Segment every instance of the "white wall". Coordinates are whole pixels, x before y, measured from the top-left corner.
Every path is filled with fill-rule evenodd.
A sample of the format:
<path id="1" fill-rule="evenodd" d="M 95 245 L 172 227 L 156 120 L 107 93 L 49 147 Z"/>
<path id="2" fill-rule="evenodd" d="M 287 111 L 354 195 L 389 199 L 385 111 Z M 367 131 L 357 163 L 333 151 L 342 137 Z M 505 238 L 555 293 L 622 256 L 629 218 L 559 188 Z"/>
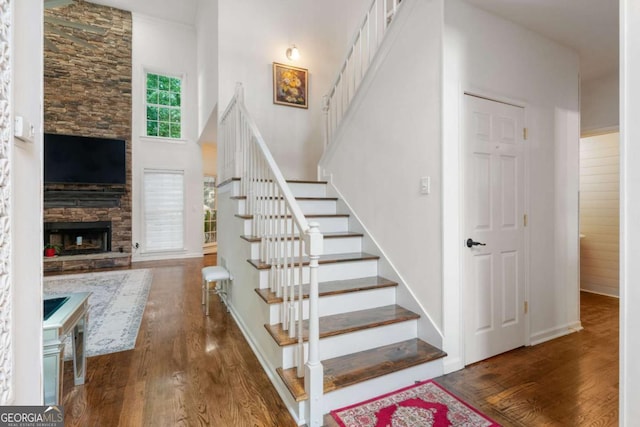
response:
<path id="1" fill-rule="evenodd" d="M 266 2 L 262 0 L 219 0 L 219 113 L 223 112 L 233 95 L 236 82 L 242 82 L 245 88 L 245 102 L 286 179 L 315 179 L 317 163 L 323 150 L 321 109 L 323 96 L 329 89 L 336 75 L 359 22 L 371 0 L 322 0 L 280 0 Z M 272 77 L 272 62 L 284 63 L 309 69 L 309 110 L 273 104 Z M 293 63 L 285 57 L 286 48 L 295 43 L 300 50 L 301 58 Z"/>
<path id="2" fill-rule="evenodd" d="M 140 243 L 140 248 L 133 252 L 133 261 L 156 259 L 202 256 L 203 239 L 202 216 L 203 194 L 203 180 L 201 150 L 197 142 L 197 80 L 196 35 L 195 28 L 133 13 L 132 58 L 132 96 L 133 102 L 132 138 L 133 144 L 132 241 Z M 144 241 L 143 196 L 142 190 L 143 180 L 143 173 L 145 169 L 183 170 L 185 181 L 185 246 L 184 251 L 157 253 L 145 253 Z M 145 137 L 145 70 L 165 74 L 183 76 L 183 122 L 182 126 L 183 140 L 179 141 Z"/>
<path id="3" fill-rule="evenodd" d="M 454 361 L 448 368 L 462 367 L 463 344 L 459 335 L 463 294 L 460 287 L 463 276 L 460 267 L 462 244 L 460 207 L 462 201 L 460 155 L 463 93 L 467 91 L 524 106 L 526 125 L 529 129 L 528 149 L 529 160 L 527 189 L 529 193 L 528 216 L 529 267 L 527 271 L 530 314 L 529 318 L 531 343 L 539 342 L 569 332 L 571 328 L 579 327 L 578 274 L 578 227 L 579 59 L 574 52 L 523 28 L 473 7 L 459 0 L 447 0 L 445 4 L 444 117 L 443 139 L 444 183 L 444 253 L 445 349 Z"/>
<path id="4" fill-rule="evenodd" d="M 441 185 L 441 146 L 440 142 L 441 122 L 441 60 L 442 0 L 419 1 L 411 0 L 400 11 L 380 51 L 379 63 L 374 61 L 370 69 L 376 72 L 366 78 L 347 115 L 331 146 L 320 161 L 320 166 L 379 246 L 438 328 L 442 326 Z M 420 194 L 420 179 L 423 175 L 431 178 L 431 195 Z"/>
<path id="5" fill-rule="evenodd" d="M 217 176 L 217 145 L 213 144 L 202 144 L 201 146 L 203 167 L 203 174 L 209 176 Z"/>
<path id="6" fill-rule="evenodd" d="M 198 136 L 200 137 L 211 116 L 215 116 L 214 123 L 218 122 L 216 109 L 218 98 L 218 0 L 198 0 L 197 5 L 196 27 L 197 31 L 197 57 L 198 89 Z M 213 139 L 215 140 L 215 130 Z"/>
<path id="7" fill-rule="evenodd" d="M 12 256 L 11 267 L 13 302 L 14 387 L 14 405 L 40 405 L 42 401 L 42 252 L 43 245 L 42 228 L 42 131 L 43 121 L 42 110 L 43 88 L 43 30 L 42 26 L 43 4 L 41 0 L 12 1 L 14 9 L 13 84 L 13 115 L 20 115 L 35 126 L 37 136 L 33 143 L 25 143 L 15 140 L 11 162 L 11 208 Z"/>
<path id="8" fill-rule="evenodd" d="M 640 246 L 636 243 L 640 237 L 640 169 L 637 165 L 640 160 L 640 120 L 640 61 L 640 3 L 636 0 L 622 0 L 620 4 L 621 14 L 620 30 L 621 38 L 621 88 L 620 118 L 621 132 L 621 224 L 620 343 L 620 371 L 619 425 L 624 427 L 636 425 L 640 415 L 640 406 L 637 401 L 640 394 L 640 365 L 638 361 L 640 354 L 640 335 L 637 330 L 640 325 L 640 311 L 637 307 L 640 302 L 640 262 Z"/>
<path id="9" fill-rule="evenodd" d="M 582 290 L 613 296 L 619 296 L 619 238 L 620 232 L 619 223 L 620 211 L 619 207 L 620 177 L 619 133 L 615 132 L 580 139 L 580 282 Z"/>
<path id="10" fill-rule="evenodd" d="M 618 129 L 619 123 L 619 74 L 616 70 L 616 72 L 581 84 L 580 104 L 581 106 L 581 132 L 583 136 L 587 136 L 604 131 L 614 131 Z"/>

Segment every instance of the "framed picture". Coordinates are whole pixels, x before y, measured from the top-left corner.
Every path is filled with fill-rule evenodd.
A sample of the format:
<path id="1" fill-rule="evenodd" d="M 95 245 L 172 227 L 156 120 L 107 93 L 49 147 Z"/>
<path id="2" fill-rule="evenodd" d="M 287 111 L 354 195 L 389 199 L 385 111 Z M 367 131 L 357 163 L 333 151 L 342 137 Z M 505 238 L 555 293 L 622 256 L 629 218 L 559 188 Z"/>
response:
<path id="1" fill-rule="evenodd" d="M 300 68 L 273 62 L 273 102 L 277 104 L 301 108 L 308 108 L 308 69 Z"/>

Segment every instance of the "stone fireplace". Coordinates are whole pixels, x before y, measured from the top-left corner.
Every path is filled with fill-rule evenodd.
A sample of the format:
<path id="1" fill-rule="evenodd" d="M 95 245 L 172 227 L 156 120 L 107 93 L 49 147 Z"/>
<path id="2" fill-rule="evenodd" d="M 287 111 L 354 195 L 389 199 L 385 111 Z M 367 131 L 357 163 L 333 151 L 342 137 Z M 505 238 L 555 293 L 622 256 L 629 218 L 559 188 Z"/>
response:
<path id="1" fill-rule="evenodd" d="M 131 265 L 131 221 L 130 198 L 128 193 L 95 189 L 89 191 L 85 188 L 73 191 L 55 190 L 47 186 L 44 195 L 44 244 L 49 243 L 60 247 L 59 256 L 52 258 L 44 257 L 44 271 L 86 270 Z"/>
<path id="2" fill-rule="evenodd" d="M 55 48 L 44 48 L 44 133 L 126 140 L 126 185 L 100 185 L 80 183 L 45 183 L 44 188 L 44 223 L 56 224 L 50 229 L 45 228 L 44 242 L 59 245 L 61 241 L 66 248 L 60 256 L 44 258 L 44 271 L 86 270 L 130 265 L 132 246 L 131 238 L 132 222 L 131 184 L 132 158 L 131 128 L 132 112 L 131 82 L 132 78 L 131 48 L 132 21 L 130 12 L 82 1 L 58 8 L 49 8 L 44 11 L 45 17 L 94 25 L 106 30 L 104 35 L 83 34 L 91 46 L 90 50 L 61 36 L 55 23 L 45 27 L 45 37 Z M 73 223 L 75 228 L 65 229 L 60 223 Z M 95 225 L 108 222 L 108 231 Z"/>
<path id="3" fill-rule="evenodd" d="M 44 223 L 44 244 L 50 243 L 58 248 L 58 255 L 79 255 L 109 252 L 111 251 L 111 221 L 97 221 L 95 222 L 66 222 Z"/>

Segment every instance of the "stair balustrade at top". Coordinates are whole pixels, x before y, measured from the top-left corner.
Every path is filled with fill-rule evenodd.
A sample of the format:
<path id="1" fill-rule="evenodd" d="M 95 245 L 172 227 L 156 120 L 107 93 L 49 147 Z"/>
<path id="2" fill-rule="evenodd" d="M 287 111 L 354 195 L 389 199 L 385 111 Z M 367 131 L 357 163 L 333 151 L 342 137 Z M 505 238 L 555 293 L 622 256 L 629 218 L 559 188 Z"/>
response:
<path id="1" fill-rule="evenodd" d="M 374 59 L 387 32 L 402 4 L 403 0 L 373 0 L 356 32 L 353 42 L 349 48 L 334 83 L 329 91 L 323 98 L 324 126 L 324 137 L 325 147 L 331 143 L 337 130 L 370 66 Z"/>
<path id="2" fill-rule="evenodd" d="M 283 300 L 281 324 L 283 330 L 288 331 L 289 337 L 297 340 L 296 363 L 298 377 L 307 377 L 307 392 L 312 398 L 311 412 L 317 420 L 321 405 L 323 374 L 318 351 L 319 335 L 318 282 L 317 271 L 319 258 L 323 251 L 323 238 L 317 223 L 308 223 L 258 129 L 254 121 L 245 108 L 242 84 L 237 84 L 234 97 L 220 119 L 220 146 L 222 163 L 221 182 L 240 177 L 240 196 L 245 198 L 245 215 L 251 218 L 251 235 L 260 241 L 259 258 L 269 269 L 269 289 Z M 303 269 L 308 262 L 310 282 L 309 284 L 308 357 L 305 365 L 303 326 Z"/>

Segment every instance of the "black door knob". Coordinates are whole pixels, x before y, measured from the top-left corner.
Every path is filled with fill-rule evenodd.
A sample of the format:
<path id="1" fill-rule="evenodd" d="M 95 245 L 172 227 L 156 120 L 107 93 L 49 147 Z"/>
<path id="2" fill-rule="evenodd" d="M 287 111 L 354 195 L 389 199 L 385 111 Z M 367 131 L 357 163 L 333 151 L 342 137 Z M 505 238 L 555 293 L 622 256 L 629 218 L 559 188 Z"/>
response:
<path id="1" fill-rule="evenodd" d="M 470 238 L 466 240 L 466 245 L 468 248 L 472 248 L 474 246 L 487 246 L 485 245 L 487 244 L 474 241 Z"/>

